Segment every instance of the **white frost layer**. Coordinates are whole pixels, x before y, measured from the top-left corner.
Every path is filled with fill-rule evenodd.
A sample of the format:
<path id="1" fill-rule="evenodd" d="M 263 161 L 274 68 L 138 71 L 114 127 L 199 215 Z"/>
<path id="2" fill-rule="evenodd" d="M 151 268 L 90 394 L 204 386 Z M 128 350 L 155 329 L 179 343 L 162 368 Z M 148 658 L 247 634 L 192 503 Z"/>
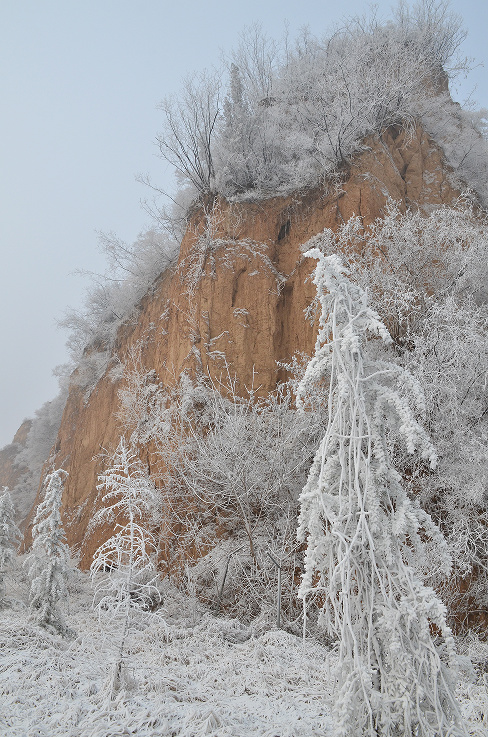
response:
<path id="1" fill-rule="evenodd" d="M 69 624 L 80 634 L 75 641 L 66 642 L 29 623 L 24 611 L 2 610 L 0 614 L 0 734 L 11 737 L 104 737 L 123 734 L 153 737 L 206 735 L 242 737 L 309 737 L 328 734 L 331 726 L 327 708 L 329 667 L 327 650 L 311 640 L 304 648 L 300 639 L 282 631 L 273 630 L 253 635 L 236 621 L 204 615 L 193 627 L 182 612 L 177 617 L 175 603 L 167 599 L 166 622 L 159 617 L 148 627 L 132 636 L 125 677 L 134 682 L 111 701 L 107 694 L 107 681 L 116 650 L 114 643 L 103 636 L 89 605 L 89 593 L 81 592 L 71 600 Z"/>
<path id="2" fill-rule="evenodd" d="M 76 575 L 77 580 L 71 594 L 69 625 L 79 633 L 75 640 L 67 641 L 51 635 L 29 622 L 27 610 L 18 601 L 12 608 L 0 610 L 0 736 L 5 737 L 114 737 L 119 734 L 141 737 L 310 737 L 332 735 L 332 725 L 328 708 L 334 696 L 331 674 L 336 658 L 325 648 L 310 638 L 304 648 L 301 639 L 282 631 L 272 630 L 261 632 L 243 627 L 238 621 L 200 613 L 192 600 L 173 589 L 166 590 L 164 611 L 149 627 L 134 634 L 126 660 L 126 677 L 131 684 L 113 700 L 109 699 L 107 684 L 116 653 L 116 640 L 108 639 L 101 633 L 96 616 L 91 610 L 91 594 L 86 575 Z M 478 737 L 488 735 L 488 678 L 484 673 L 475 674 L 469 658 L 479 666 L 488 663 L 488 646 L 475 638 L 476 652 L 464 642 L 465 677 L 458 690 L 463 712 L 468 721 L 469 734 Z"/>

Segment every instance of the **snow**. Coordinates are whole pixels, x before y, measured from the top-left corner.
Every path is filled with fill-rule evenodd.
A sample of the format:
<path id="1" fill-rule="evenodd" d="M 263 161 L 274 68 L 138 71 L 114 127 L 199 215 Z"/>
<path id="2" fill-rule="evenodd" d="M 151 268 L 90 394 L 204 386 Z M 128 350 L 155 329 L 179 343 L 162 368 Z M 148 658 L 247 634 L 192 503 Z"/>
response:
<path id="1" fill-rule="evenodd" d="M 117 639 L 107 638 L 99 628 L 96 612 L 92 611 L 92 593 L 87 575 L 76 571 L 70 580 L 69 626 L 79 634 L 72 641 L 53 635 L 29 621 L 29 612 L 22 599 L 21 581 L 9 581 L 10 607 L 0 610 L 0 736 L 5 737 L 114 737 L 118 735 L 145 737 L 308 737 L 333 735 L 329 709 L 333 697 L 335 655 L 313 638 L 303 641 L 287 632 L 256 625 L 247 628 L 237 620 L 214 616 L 198 607 L 190 598 L 165 582 L 162 587 L 164 603 L 149 625 L 133 634 L 126 660 L 126 687 L 111 700 L 108 687 L 111 666 L 117 656 Z M 465 678 L 458 691 L 464 715 L 469 718 L 470 736 L 485 737 L 488 733 L 488 679 L 485 673 L 477 675 L 470 665 L 471 648 L 465 647 Z M 476 662 L 488 660 L 488 646 L 478 642 Z"/>
<path id="2" fill-rule="evenodd" d="M 172 587 L 166 586 L 164 606 L 149 625 L 132 635 L 125 671 L 127 686 L 111 700 L 108 689 L 110 667 L 117 655 L 116 641 L 103 635 L 91 606 L 92 596 L 87 577 L 79 573 L 75 591 L 71 598 L 69 624 L 79 635 L 71 641 L 50 634 L 29 621 L 27 611 L 22 604 L 0 611 L 0 734 L 15 737 L 106 737 L 113 735 L 134 735 L 151 737 L 213 735 L 220 737 L 302 737 L 329 734 L 331 725 L 326 704 L 328 700 L 329 653 L 323 646 L 311 640 L 303 644 L 300 638 L 278 630 L 259 631 L 244 627 L 239 622 L 198 611 L 187 597 Z"/>

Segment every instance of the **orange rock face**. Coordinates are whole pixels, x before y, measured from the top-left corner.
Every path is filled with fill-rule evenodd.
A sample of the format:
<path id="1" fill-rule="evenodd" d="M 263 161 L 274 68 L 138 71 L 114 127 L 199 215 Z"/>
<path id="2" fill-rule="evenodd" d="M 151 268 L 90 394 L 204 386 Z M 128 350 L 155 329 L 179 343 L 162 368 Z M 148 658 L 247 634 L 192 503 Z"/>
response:
<path id="1" fill-rule="evenodd" d="M 218 379 L 226 362 L 242 386 L 254 384 L 262 394 L 273 389 L 285 375 L 278 362 L 289 360 L 297 352 L 313 353 L 316 332 L 303 313 L 314 297 L 314 288 L 308 279 L 314 265 L 302 255 L 301 246 L 325 228 L 335 228 L 354 214 L 362 216 L 366 225 L 381 215 L 388 198 L 399 201 L 403 209 L 413 206 L 422 208 L 452 202 L 458 194 L 449 183 L 441 152 L 420 128 L 408 139 L 402 130 L 392 129 L 381 138 L 369 141 L 339 184 L 289 196 L 251 202 L 229 203 L 225 201 L 215 202 L 210 234 L 203 210 L 194 216 L 182 243 L 178 267 L 160 276 L 152 294 L 143 299 L 137 321 L 123 326 L 118 335 L 114 357 L 123 363 L 132 347 L 138 345 L 144 367 L 154 370 L 158 381 L 171 385 L 185 369 L 192 375 L 199 371 Z M 89 531 L 89 522 L 97 503 L 97 477 L 103 466 L 99 456 L 103 449 L 114 451 L 122 431 L 118 417 L 119 401 L 118 392 L 123 382 L 108 371 L 86 400 L 82 389 L 73 384 L 64 413 L 56 447 L 56 459 L 69 473 L 62 505 L 69 545 L 81 549 L 81 567 L 89 567 L 94 551 L 102 541 L 101 531 Z"/>

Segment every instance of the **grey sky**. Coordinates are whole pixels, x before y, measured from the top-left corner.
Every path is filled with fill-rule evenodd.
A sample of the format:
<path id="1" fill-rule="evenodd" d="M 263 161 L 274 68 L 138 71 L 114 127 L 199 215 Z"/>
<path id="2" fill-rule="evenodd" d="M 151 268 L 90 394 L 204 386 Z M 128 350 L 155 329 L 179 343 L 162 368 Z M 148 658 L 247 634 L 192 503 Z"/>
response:
<path id="1" fill-rule="evenodd" d="M 0 198 L 2 213 L 0 220 L 0 447 L 9 442 L 22 420 L 58 392 L 51 370 L 66 360 L 65 335 L 54 326 L 67 305 L 81 305 L 85 281 L 72 273 L 77 269 L 104 271 L 103 259 L 98 251 L 96 231 L 113 231 L 129 242 L 150 223 L 139 202 L 148 194 L 135 180 L 135 174 L 149 172 L 156 182 L 168 185 L 170 174 L 156 155 L 154 141 L 162 120 L 155 106 L 166 95 L 176 91 L 184 74 L 218 63 L 221 51 L 234 47 L 244 26 L 258 20 L 270 35 L 280 36 L 287 19 L 292 36 L 303 24 L 319 35 L 345 16 L 367 11 L 368 4 L 351 0 L 340 3 L 311 0 L 250 0 L 246 2 L 201 0 L 0 0 Z M 463 16 L 469 35 L 462 52 L 488 65 L 488 3 L 484 0 L 455 0 L 451 8 Z M 455 96 L 462 100 L 475 85 L 478 107 L 488 107 L 487 68 L 476 68 Z M 388 16 L 392 2 L 378 2 L 379 16 Z"/>

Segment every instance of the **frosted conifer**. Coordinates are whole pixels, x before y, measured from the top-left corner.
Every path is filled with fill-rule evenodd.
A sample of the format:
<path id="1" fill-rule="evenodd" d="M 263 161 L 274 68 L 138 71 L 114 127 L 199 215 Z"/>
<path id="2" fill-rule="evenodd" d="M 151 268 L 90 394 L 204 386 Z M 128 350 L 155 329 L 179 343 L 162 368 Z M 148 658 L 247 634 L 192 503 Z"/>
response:
<path id="1" fill-rule="evenodd" d="M 58 605 L 59 599 L 66 599 L 68 594 L 66 582 L 68 573 L 69 550 L 65 542 L 65 535 L 62 524 L 60 510 L 64 480 L 68 474 L 63 469 L 56 469 L 47 475 L 44 482 L 44 497 L 37 509 L 32 530 L 32 551 L 24 563 L 28 568 L 30 583 L 29 603 L 33 613 L 34 621 L 48 630 L 65 635 L 70 633 Z"/>
<path id="2" fill-rule="evenodd" d="M 350 281 L 338 255 L 325 256 L 316 248 L 305 254 L 319 260 L 313 277 L 321 307 L 320 326 L 316 349 L 297 391 L 300 406 L 314 382 L 329 381 L 328 427 L 317 452 L 301 500 L 298 539 L 307 542 L 305 570 L 299 593 L 304 600 L 314 592 L 322 599 L 321 621 L 330 636 L 339 641 L 339 693 L 335 701 L 336 735 L 362 737 L 404 737 L 452 737 L 464 734 L 453 692 L 452 668 L 455 658 L 453 638 L 446 624 L 446 609 L 433 590 L 423 584 L 415 568 L 415 559 L 421 559 L 426 539 L 435 541 L 446 575 L 451 567 L 444 538 L 429 516 L 407 494 L 392 461 L 393 444 L 405 445 L 409 453 L 417 452 L 434 468 L 437 458 L 428 437 L 415 417 L 423 408 L 422 391 L 412 376 L 394 363 L 372 358 L 372 345 L 366 346 L 367 334 L 378 336 L 387 344 L 392 340 L 376 313 L 368 307 L 366 293 Z"/>
<path id="3" fill-rule="evenodd" d="M 14 517 L 15 511 L 8 488 L 4 486 L 2 495 L 0 497 L 0 607 L 5 603 L 5 574 L 7 570 L 11 565 L 13 561 L 18 542 L 21 537 L 20 531 L 15 523 Z"/>
<path id="4" fill-rule="evenodd" d="M 112 676 L 112 692 L 118 690 L 122 683 L 122 668 L 127 639 L 134 623 L 134 617 L 138 614 L 144 615 L 155 601 L 159 601 L 159 592 L 156 586 L 157 573 L 151 556 L 157 550 L 154 536 L 146 529 L 152 518 L 156 504 L 156 491 L 136 454 L 121 437 L 118 447 L 111 459 L 111 467 L 98 477 L 100 482 L 96 488 L 105 492 L 103 496 L 104 506 L 94 517 L 93 525 L 116 522 L 113 535 L 96 550 L 90 570 L 100 620 L 109 632 L 120 634 L 117 657 Z"/>

